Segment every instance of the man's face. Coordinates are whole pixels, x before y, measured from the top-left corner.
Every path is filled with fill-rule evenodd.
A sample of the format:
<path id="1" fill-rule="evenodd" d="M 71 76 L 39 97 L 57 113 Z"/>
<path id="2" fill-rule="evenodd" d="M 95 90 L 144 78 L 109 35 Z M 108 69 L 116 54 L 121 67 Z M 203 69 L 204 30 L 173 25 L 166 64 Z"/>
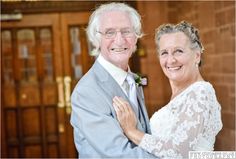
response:
<path id="1" fill-rule="evenodd" d="M 128 64 L 129 59 L 136 48 L 137 37 L 136 36 L 130 19 L 127 13 L 122 12 L 118 11 L 111 11 L 101 15 L 100 20 L 100 28 L 99 32 L 103 35 L 101 35 L 101 40 L 100 44 L 101 54 L 104 58 L 118 67 L 122 68 L 123 70 L 127 70 Z M 115 34 L 113 33 L 116 32 Z"/>

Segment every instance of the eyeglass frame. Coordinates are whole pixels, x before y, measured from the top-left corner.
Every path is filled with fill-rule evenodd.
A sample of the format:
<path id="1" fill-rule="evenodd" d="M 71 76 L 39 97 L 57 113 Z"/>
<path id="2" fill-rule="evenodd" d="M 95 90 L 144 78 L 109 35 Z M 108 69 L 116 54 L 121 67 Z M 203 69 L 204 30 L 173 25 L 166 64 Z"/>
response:
<path id="1" fill-rule="evenodd" d="M 133 36 L 134 34 L 135 36 L 135 32 L 134 29 L 130 28 L 124 28 L 118 29 L 110 28 L 105 31 L 106 32 L 96 31 L 96 32 L 101 34 L 102 35 L 107 39 L 114 39 L 117 35 L 118 32 L 120 32 L 122 37 L 124 38 L 128 38 Z M 109 31 L 114 31 L 114 34 L 109 37 L 110 36 L 106 33 Z M 125 35 L 125 31 L 129 31 L 128 35 Z"/>

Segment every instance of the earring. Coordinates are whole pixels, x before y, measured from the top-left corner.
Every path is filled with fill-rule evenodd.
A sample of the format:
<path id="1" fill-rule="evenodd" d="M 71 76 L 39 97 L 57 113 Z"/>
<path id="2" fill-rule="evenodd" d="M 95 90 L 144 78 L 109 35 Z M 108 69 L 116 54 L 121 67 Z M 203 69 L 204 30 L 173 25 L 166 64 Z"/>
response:
<path id="1" fill-rule="evenodd" d="M 196 63 L 195 66 L 198 67 L 199 67 L 199 63 Z"/>

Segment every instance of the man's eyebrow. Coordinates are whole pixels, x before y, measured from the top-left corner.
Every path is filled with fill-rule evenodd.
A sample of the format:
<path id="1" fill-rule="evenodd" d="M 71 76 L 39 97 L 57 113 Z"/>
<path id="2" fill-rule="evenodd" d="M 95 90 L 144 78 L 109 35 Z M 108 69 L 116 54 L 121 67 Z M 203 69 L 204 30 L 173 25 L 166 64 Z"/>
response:
<path id="1" fill-rule="evenodd" d="M 115 28 L 105 28 L 105 30 L 113 30 L 114 29 L 115 31 Z"/>
<path id="2" fill-rule="evenodd" d="M 114 29 L 114 30 L 121 29 L 119 30 L 124 29 L 131 29 L 131 27 L 123 27 L 121 28 L 105 28 L 105 30 L 109 30 Z"/>

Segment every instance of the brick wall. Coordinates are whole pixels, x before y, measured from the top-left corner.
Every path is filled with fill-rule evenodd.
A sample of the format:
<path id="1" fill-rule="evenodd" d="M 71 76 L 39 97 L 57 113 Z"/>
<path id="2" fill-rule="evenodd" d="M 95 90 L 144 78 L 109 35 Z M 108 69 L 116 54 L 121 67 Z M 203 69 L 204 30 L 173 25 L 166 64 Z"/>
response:
<path id="1" fill-rule="evenodd" d="M 154 41 L 154 32 L 156 27 L 163 23 L 175 23 L 184 20 L 188 21 L 198 28 L 199 28 L 200 34 L 205 50 L 203 54 L 203 64 L 201 71 L 204 78 L 206 80 L 213 84 L 219 101 L 222 107 L 222 112 L 223 128 L 217 137 L 215 146 L 215 150 L 235 150 L 235 69 L 235 1 L 212 1 L 208 2 L 202 1 L 197 2 L 191 1 L 183 1 L 179 2 L 173 1 L 167 2 L 163 1 L 159 2 L 151 2 L 137 1 L 138 12 L 142 15 L 143 23 L 143 29 L 146 34 L 142 39 L 141 42 L 142 47 L 146 49 L 146 56 L 141 58 L 141 73 L 148 75 L 148 85 L 144 90 L 148 112 L 151 115 L 168 102 L 171 94 L 170 87 L 168 81 L 162 72 L 156 54 L 156 49 Z"/>

